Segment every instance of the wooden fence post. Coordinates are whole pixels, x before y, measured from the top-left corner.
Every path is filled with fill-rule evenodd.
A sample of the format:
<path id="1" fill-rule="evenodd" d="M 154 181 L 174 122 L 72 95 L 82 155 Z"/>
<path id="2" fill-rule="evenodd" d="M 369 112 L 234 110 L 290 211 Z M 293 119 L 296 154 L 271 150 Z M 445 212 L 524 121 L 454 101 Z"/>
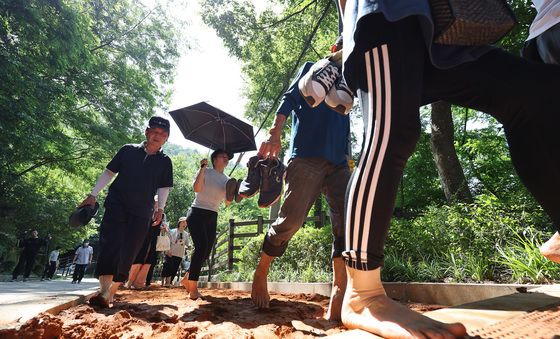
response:
<path id="1" fill-rule="evenodd" d="M 229 222 L 229 227 L 228 248 L 228 270 L 233 270 L 234 250 L 234 230 L 235 224 L 234 219 L 230 219 Z"/>
<path id="2" fill-rule="evenodd" d="M 257 221 L 257 226 L 258 226 L 257 230 L 257 234 L 261 234 L 263 231 L 263 218 L 262 216 L 258 216 Z"/>

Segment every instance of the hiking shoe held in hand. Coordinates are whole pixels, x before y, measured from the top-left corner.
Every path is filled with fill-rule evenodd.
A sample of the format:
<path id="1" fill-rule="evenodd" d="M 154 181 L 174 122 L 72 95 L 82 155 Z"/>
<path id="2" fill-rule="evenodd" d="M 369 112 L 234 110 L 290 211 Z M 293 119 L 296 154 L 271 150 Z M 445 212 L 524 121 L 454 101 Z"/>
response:
<path id="1" fill-rule="evenodd" d="M 260 187 L 261 181 L 261 172 L 259 166 L 259 162 L 260 158 L 257 154 L 249 159 L 247 164 L 248 170 L 247 177 L 240 184 L 238 192 L 240 198 L 247 198 L 251 197 L 257 193 Z"/>
<path id="2" fill-rule="evenodd" d="M 337 79 L 341 74 L 340 68 L 333 62 L 328 59 L 321 59 L 313 65 L 311 67 L 307 73 L 299 80 L 298 87 L 301 94 L 310 107 L 317 107 L 325 98 L 331 87 L 333 87 Z"/>
<path id="3" fill-rule="evenodd" d="M 235 198 L 236 194 L 237 196 L 238 183 L 237 179 L 231 178 L 226 182 L 226 201 L 228 202 L 232 202 Z"/>
<path id="4" fill-rule="evenodd" d="M 284 176 L 286 168 L 282 162 L 276 159 L 266 159 L 260 161 L 261 177 L 260 193 L 258 201 L 258 207 L 265 208 L 277 202 L 280 197 L 282 190 Z"/>
<path id="5" fill-rule="evenodd" d="M 325 103 L 331 108 L 338 113 L 342 115 L 347 115 L 350 111 L 353 105 L 354 97 L 352 92 L 346 83 L 343 77 L 339 77 L 335 83 L 335 84 L 329 91 L 325 99 Z"/>

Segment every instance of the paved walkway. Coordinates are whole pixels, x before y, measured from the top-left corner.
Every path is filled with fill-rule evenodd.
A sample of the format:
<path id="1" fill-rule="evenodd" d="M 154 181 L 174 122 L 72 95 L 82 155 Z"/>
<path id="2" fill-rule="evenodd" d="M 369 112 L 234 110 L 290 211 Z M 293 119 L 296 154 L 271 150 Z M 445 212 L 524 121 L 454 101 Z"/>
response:
<path id="1" fill-rule="evenodd" d="M 64 309 L 81 303 L 97 291 L 98 285 L 98 280 L 91 278 L 84 278 L 80 284 L 71 284 L 71 280 L 62 280 L 44 281 L 32 280 L 25 282 L 20 281 L 16 282 L 0 282 L 0 328 L 6 328 L 16 326 L 23 323 L 41 312 L 49 312 L 55 314 Z"/>

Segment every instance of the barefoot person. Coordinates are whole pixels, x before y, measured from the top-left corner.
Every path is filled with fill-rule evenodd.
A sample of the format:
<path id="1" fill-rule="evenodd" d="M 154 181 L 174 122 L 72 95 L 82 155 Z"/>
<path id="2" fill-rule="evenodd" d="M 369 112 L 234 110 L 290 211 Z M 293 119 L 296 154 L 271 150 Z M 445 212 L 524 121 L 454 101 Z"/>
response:
<path id="1" fill-rule="evenodd" d="M 366 134 L 361 159 L 349 186 L 346 217 L 346 247 L 344 255 L 347 262 L 348 282 L 342 309 L 342 323 L 349 328 L 360 328 L 385 337 L 451 338 L 464 336 L 467 329 L 460 323 L 447 324 L 429 319 L 400 305 L 386 296 L 380 278 L 380 268 L 383 264 L 384 248 L 399 182 L 406 162 L 413 151 L 420 134 L 419 106 L 440 100 L 489 113 L 503 124 L 513 163 L 521 179 L 556 225 L 560 225 L 560 183 L 557 129 L 560 122 L 560 110 L 556 101 L 560 67 L 533 63 L 491 46 L 471 47 L 444 46 L 432 43 L 433 25 L 428 0 L 409 1 L 401 0 L 353 0 L 346 3 L 344 14 L 344 76 L 349 86 L 358 93 L 364 118 Z"/>
<path id="2" fill-rule="evenodd" d="M 161 148 L 168 139 L 170 126 L 169 121 L 161 117 L 153 116 L 149 121 L 148 126 L 145 130 L 146 140 L 140 144 L 129 144 L 122 147 L 109 163 L 93 189 L 80 206 L 95 204 L 97 195 L 111 180 L 118 173 L 110 186 L 109 191 L 104 204 L 105 210 L 100 229 L 100 250 L 95 273 L 100 283 L 100 294 L 90 299 L 90 303 L 106 307 L 112 303 L 114 295 L 120 285 L 127 279 L 129 270 L 147 235 L 152 219 L 156 225 L 161 221 L 164 209 L 170 189 L 173 185 L 172 163 L 169 157 L 163 153 Z M 153 200 L 156 192 L 159 198 L 157 210 L 153 210 Z"/>
<path id="3" fill-rule="evenodd" d="M 261 145 L 259 152 L 260 157 L 276 158 L 280 150 L 282 129 L 287 117 L 292 113 L 292 134 L 289 154 L 290 158 L 286 172 L 286 188 L 278 219 L 271 225 L 265 237 L 259 262 L 255 271 L 251 296 L 254 304 L 260 308 L 267 308 L 269 304 L 269 295 L 267 287 L 267 275 L 273 259 L 283 255 L 292 236 L 301 228 L 310 209 L 320 193 L 324 194 L 328 202 L 332 224 L 333 240 L 332 258 L 333 262 L 333 296 L 326 317 L 332 319 L 340 319 L 340 307 L 346 284 L 345 268 L 342 254 L 344 243 L 344 202 L 346 187 L 350 177 L 348 163 L 349 117 L 335 111 L 324 102 L 313 108 L 308 105 L 298 88 L 298 82 L 307 75 L 314 63 L 307 62 L 301 68 L 299 73 L 288 90 L 284 95 L 282 103 L 279 107 L 268 140 Z"/>
<path id="4" fill-rule="evenodd" d="M 235 190 L 236 180 L 230 178 L 223 173 L 233 155 L 223 150 L 219 149 L 214 151 L 211 155 L 212 168 L 207 167 L 208 163 L 207 159 L 200 160 L 200 168 L 195 177 L 193 184 L 193 189 L 195 193 L 195 199 L 187 215 L 187 222 L 194 247 L 194 251 L 191 258 L 191 264 L 189 270 L 180 282 L 187 290 L 191 299 L 195 299 L 203 297 L 198 290 L 197 285 L 203 262 L 209 257 L 216 237 L 218 209 L 223 200 L 228 206 L 231 200 L 226 200 L 226 191 Z M 228 196 L 233 196 L 233 194 L 228 193 Z"/>

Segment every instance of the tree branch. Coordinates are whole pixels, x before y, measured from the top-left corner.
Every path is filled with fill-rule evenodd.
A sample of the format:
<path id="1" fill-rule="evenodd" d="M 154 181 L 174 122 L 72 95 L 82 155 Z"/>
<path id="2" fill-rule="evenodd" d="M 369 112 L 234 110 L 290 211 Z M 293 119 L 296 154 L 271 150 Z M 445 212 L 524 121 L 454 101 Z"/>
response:
<path id="1" fill-rule="evenodd" d="M 137 28 L 141 23 L 145 21 L 148 17 L 155 9 L 156 8 L 153 8 L 138 22 L 131 28 L 119 36 L 117 37 L 113 37 L 107 41 L 102 43 L 102 44 L 90 50 L 90 52 L 94 52 L 99 49 L 106 47 L 115 41 L 115 40 L 120 39 L 124 37 Z"/>

